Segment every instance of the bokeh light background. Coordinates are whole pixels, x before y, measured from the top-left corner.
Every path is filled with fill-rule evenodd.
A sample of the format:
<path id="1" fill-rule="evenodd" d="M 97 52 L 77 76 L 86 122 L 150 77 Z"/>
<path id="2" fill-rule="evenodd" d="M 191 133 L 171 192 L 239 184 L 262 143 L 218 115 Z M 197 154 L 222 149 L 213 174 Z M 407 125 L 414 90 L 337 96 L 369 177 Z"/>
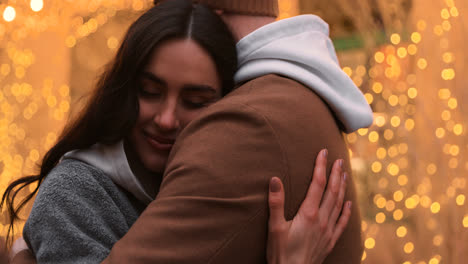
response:
<path id="1" fill-rule="evenodd" d="M 348 142 L 363 220 L 362 227 L 365 250 L 362 263 L 398 263 L 407 264 L 466 263 L 468 256 L 468 216 L 466 203 L 468 162 L 467 156 L 468 142 L 466 137 L 468 109 L 465 105 L 468 100 L 468 54 L 465 50 L 468 36 L 468 0 L 280 0 L 280 19 L 303 13 L 316 13 L 330 23 L 331 31 L 343 69 L 363 92 L 374 111 L 374 124 L 368 129 L 362 129 L 345 137 Z M 143 11 L 151 6 L 152 1 L 144 0 L 3 0 L 0 6 L 0 194 L 12 180 L 21 176 L 37 173 L 37 164 L 56 140 L 66 121 L 78 111 L 104 66 L 114 54 L 127 27 Z M 7 234 L 7 216 L 4 210 L 0 216 L 0 237 Z M 27 218 L 30 204 L 21 216 Z M 20 222 L 17 227 L 17 236 L 23 227 Z"/>

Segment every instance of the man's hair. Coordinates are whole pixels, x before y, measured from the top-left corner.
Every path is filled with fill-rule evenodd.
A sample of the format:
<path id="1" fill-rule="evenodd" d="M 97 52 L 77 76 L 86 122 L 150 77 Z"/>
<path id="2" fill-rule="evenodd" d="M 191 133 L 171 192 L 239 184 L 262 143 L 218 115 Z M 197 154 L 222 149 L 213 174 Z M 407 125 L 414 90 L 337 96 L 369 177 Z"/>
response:
<path id="1" fill-rule="evenodd" d="M 213 9 L 219 9 L 224 11 L 228 13 L 263 16 L 278 17 L 278 0 L 191 0 L 195 3 L 200 3 L 204 4 Z M 155 4 L 162 2 L 167 0 L 154 0 Z"/>

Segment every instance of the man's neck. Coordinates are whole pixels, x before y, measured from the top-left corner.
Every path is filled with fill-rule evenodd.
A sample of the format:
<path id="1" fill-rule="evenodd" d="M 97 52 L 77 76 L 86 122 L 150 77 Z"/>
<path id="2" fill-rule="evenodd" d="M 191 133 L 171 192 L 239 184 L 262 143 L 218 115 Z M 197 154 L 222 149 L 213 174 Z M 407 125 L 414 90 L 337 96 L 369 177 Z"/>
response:
<path id="1" fill-rule="evenodd" d="M 238 42 L 241 39 L 259 28 L 271 23 L 275 21 L 275 18 L 271 17 L 263 16 L 251 16 L 247 15 L 229 14 L 222 14 L 221 16 L 225 22 L 230 28 L 234 35 L 234 36 Z"/>

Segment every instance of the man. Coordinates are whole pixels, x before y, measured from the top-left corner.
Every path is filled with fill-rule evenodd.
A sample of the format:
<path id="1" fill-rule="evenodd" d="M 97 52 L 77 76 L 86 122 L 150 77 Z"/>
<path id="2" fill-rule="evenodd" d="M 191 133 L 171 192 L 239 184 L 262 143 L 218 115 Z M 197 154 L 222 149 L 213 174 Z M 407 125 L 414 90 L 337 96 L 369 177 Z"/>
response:
<path id="1" fill-rule="evenodd" d="M 276 22 L 277 0 L 203 0 L 198 1 L 218 10 L 239 40 L 238 45 L 240 68 L 235 80 L 241 85 L 224 99 L 212 106 L 199 118 L 191 123 L 180 135 L 171 153 L 159 194 L 128 232 L 113 248 L 105 263 L 265 263 L 268 215 L 267 188 L 271 178 L 277 176 L 283 181 L 286 195 L 285 213 L 288 220 L 293 218 L 306 194 L 314 166 L 311 157 L 317 156 L 320 150 L 325 148 L 329 150 L 330 161 L 349 156 L 339 128 L 349 132 L 371 124 L 372 113 L 362 94 L 352 82 L 340 69 L 333 46 L 329 38 L 327 25 L 316 16 L 303 16 Z M 360 263 L 362 252 L 360 217 L 353 183 L 350 178 L 345 200 L 352 200 L 354 204 L 349 224 L 325 263 Z M 349 159 L 345 159 L 343 167 L 350 175 Z M 328 171 L 332 168 L 329 161 Z"/>
<path id="2" fill-rule="evenodd" d="M 237 83 L 243 84 L 218 103 L 212 106 L 199 118 L 191 123 L 181 134 L 172 150 L 158 197 L 145 211 L 123 239 L 117 243 L 104 263 L 263 263 L 265 258 L 268 212 L 266 188 L 270 179 L 278 175 L 285 184 L 286 201 L 285 212 L 287 219 L 291 219 L 296 213 L 306 193 L 314 163 L 309 160 L 325 147 L 329 150 L 329 161 L 348 156 L 340 128 L 348 132 L 370 125 L 372 121 L 372 113 L 361 92 L 340 69 L 333 46 L 329 38 L 327 25 L 316 16 L 302 16 L 282 21 L 274 22 L 277 11 L 277 0 L 203 0 L 199 1 L 219 11 L 239 40 L 238 47 L 240 68 L 236 78 Z M 359 209 L 354 205 L 350 222 L 325 263 L 360 263 L 362 251 Z M 352 200 L 357 206 L 354 186 L 350 180 L 345 200 Z M 344 169 L 350 173 L 349 159 L 345 159 Z"/>

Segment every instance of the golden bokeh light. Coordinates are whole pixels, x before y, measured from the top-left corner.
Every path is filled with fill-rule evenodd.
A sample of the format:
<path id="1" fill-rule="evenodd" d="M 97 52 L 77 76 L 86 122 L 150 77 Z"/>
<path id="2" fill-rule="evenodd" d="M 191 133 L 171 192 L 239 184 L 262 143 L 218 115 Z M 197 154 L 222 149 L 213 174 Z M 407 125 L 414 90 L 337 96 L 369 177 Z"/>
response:
<path id="1" fill-rule="evenodd" d="M 433 214 L 435 214 L 439 213 L 441 208 L 440 203 L 436 202 L 435 202 L 431 205 L 430 209 Z"/>
<path id="2" fill-rule="evenodd" d="M 401 220 L 403 218 L 404 214 L 402 210 L 400 209 L 398 209 L 394 211 L 393 214 L 393 218 L 397 221 Z"/>
<path id="3" fill-rule="evenodd" d="M 414 249 L 414 244 L 411 242 L 407 242 L 406 244 L 405 242 L 404 248 L 404 252 L 408 254 L 412 253 Z"/>
<path id="4" fill-rule="evenodd" d="M 465 215 L 462 222 L 464 227 L 467 228 L 468 228 L 468 215 Z"/>
<path id="5" fill-rule="evenodd" d="M 385 214 L 381 212 L 377 214 L 376 217 L 376 222 L 380 224 L 385 222 L 386 218 Z"/>
<path id="6" fill-rule="evenodd" d="M 411 35 L 411 39 L 414 43 L 418 44 L 421 40 L 421 34 L 418 32 L 413 32 Z"/>
<path id="7" fill-rule="evenodd" d="M 30 1 L 30 5 L 31 9 L 35 12 L 38 12 L 42 10 L 43 6 L 44 5 L 43 0 L 32 0 Z"/>
<path id="8" fill-rule="evenodd" d="M 428 64 L 426 59 L 422 58 L 420 58 L 417 62 L 417 67 L 418 65 L 419 69 L 423 70 L 427 68 Z"/>
<path id="9" fill-rule="evenodd" d="M 392 44 L 397 45 L 401 42 L 401 38 L 400 35 L 395 33 L 396 34 L 392 34 L 390 38 L 392 43 Z"/>
<path id="10" fill-rule="evenodd" d="M 368 238 L 366 239 L 364 244 L 367 249 L 371 249 L 375 247 L 375 242 L 374 238 Z"/>
<path id="11" fill-rule="evenodd" d="M 7 6 L 4 10 L 3 15 L 3 19 L 8 22 L 10 22 L 14 20 L 16 16 L 16 10 L 11 6 Z"/>
<path id="12" fill-rule="evenodd" d="M 401 238 L 406 236 L 407 232 L 407 228 L 404 226 L 400 226 L 396 231 L 397 236 Z"/>
<path id="13" fill-rule="evenodd" d="M 441 235 L 437 235 L 435 236 L 434 236 L 433 240 L 433 244 L 436 246 L 440 246 L 443 242 L 443 237 Z"/>

